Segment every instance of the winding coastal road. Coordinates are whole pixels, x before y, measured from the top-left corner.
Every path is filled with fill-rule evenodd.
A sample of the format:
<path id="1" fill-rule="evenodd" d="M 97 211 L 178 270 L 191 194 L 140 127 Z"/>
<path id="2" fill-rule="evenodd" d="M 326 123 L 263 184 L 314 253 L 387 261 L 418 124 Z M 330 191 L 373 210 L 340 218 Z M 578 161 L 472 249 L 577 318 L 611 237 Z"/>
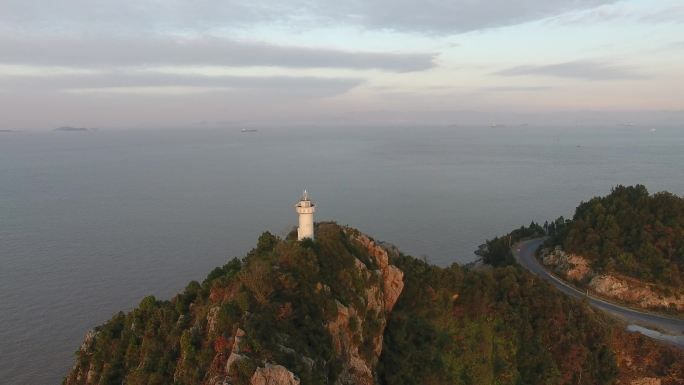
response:
<path id="1" fill-rule="evenodd" d="M 642 312 L 610 303 L 592 296 L 588 296 L 588 303 L 593 306 L 621 319 L 630 324 L 629 329 L 638 331 L 655 339 L 664 340 L 684 348 L 684 320 L 676 319 L 649 313 Z M 578 299 L 586 298 L 587 294 L 572 287 L 549 273 L 535 257 L 535 252 L 544 241 L 544 237 L 517 243 L 512 250 L 517 261 L 525 268 L 548 281 L 565 294 Z"/>

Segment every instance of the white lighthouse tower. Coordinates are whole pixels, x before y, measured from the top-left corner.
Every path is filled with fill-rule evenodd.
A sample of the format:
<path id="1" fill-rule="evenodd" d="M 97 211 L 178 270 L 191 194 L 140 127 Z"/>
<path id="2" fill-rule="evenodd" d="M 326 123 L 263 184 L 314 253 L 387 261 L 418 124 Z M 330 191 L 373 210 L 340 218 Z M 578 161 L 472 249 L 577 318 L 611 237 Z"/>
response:
<path id="1" fill-rule="evenodd" d="M 304 190 L 302 198 L 295 206 L 296 211 L 299 215 L 299 225 L 297 230 L 298 234 L 298 241 L 307 238 L 314 240 L 314 216 L 315 206 L 309 198 L 306 190 Z"/>

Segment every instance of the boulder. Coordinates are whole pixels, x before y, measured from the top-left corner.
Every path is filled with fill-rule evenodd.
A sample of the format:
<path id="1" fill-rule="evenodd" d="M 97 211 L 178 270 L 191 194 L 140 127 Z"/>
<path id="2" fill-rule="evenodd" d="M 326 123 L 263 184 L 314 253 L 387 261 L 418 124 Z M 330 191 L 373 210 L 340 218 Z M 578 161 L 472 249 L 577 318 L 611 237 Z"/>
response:
<path id="1" fill-rule="evenodd" d="M 267 363 L 264 368 L 260 367 L 256 369 L 250 380 L 250 385 L 300 385 L 300 380 L 295 375 L 286 368 L 280 365 L 273 365 Z"/>
<path id="2" fill-rule="evenodd" d="M 238 327 L 233 338 L 233 343 L 232 347 L 231 352 L 226 362 L 225 368 L 225 372 L 229 373 L 231 367 L 235 362 L 245 358 L 240 352 L 240 344 L 245 336 L 246 334 L 244 330 Z"/>

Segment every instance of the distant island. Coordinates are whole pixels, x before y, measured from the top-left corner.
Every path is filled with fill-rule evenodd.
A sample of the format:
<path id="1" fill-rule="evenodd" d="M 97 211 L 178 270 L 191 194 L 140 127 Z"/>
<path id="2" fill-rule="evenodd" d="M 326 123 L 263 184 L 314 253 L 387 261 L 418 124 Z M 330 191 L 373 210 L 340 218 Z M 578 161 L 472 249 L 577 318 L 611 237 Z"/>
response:
<path id="1" fill-rule="evenodd" d="M 8 129 L 0 129 L 0 133 L 8 133 L 17 132 L 16 130 Z"/>
<path id="2" fill-rule="evenodd" d="M 72 127 L 74 126 L 64 126 L 56 128 L 52 131 L 74 132 L 86 132 L 97 131 L 97 129 L 95 128 L 74 127 Z"/>
<path id="3" fill-rule="evenodd" d="M 75 364 L 64 379 L 63 385 L 110 384 L 302 385 L 513 384 L 651 384 L 672 385 L 684 383 L 684 351 L 655 342 L 640 334 L 625 331 L 623 325 L 584 303 L 568 297 L 512 261 L 510 242 L 544 233 L 542 226 L 534 224 L 488 242 L 481 252 L 485 261 L 496 263 L 469 268 L 455 264 L 444 269 L 404 254 L 391 245 L 377 241 L 355 229 L 327 222 L 315 224 L 315 239 L 298 240 L 295 230 L 283 239 L 266 232 L 260 236 L 255 247 L 242 259 L 234 259 L 212 271 L 203 282 L 191 281 L 182 292 L 168 301 L 146 296 L 130 313 L 118 312 L 111 320 L 89 332 L 76 354 Z"/>

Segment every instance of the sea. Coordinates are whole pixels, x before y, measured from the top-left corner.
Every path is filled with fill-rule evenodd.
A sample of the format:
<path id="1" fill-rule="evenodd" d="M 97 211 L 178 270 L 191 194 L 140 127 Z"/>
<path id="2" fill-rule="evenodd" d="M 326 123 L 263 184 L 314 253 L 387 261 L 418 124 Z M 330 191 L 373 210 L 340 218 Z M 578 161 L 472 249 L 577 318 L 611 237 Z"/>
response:
<path id="1" fill-rule="evenodd" d="M 609 193 L 614 185 L 644 184 L 652 192 L 665 190 L 684 195 L 684 127 L 619 126 L 565 127 L 418 127 L 329 128 L 315 127 L 262 127 L 256 132 L 243 132 L 238 128 L 215 128 L 102 130 L 94 132 L 0 132 L 0 384 L 17 385 L 59 384 L 74 362 L 74 354 L 88 329 L 104 322 L 120 310 L 131 310 L 146 294 L 167 300 L 193 280 L 202 280 L 210 270 L 250 251 L 263 231 L 285 236 L 297 223 L 294 206 L 305 188 L 316 205 L 316 221 L 336 221 L 398 246 L 404 252 L 442 266 L 473 261 L 478 244 L 522 225 L 571 216 L 576 205 L 595 196 Z"/>

